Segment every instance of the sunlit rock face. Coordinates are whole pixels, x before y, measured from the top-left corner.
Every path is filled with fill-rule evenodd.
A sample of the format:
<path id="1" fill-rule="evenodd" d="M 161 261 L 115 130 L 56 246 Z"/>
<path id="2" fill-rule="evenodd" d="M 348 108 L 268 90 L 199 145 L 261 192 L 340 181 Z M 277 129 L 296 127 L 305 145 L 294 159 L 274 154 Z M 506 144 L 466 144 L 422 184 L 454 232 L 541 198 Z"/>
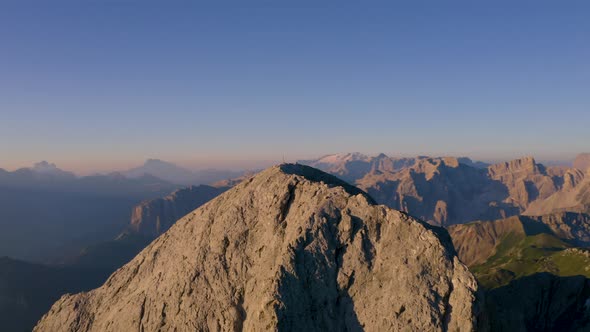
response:
<path id="1" fill-rule="evenodd" d="M 90 292 L 63 296 L 39 322 L 35 331 L 142 331 L 167 330 L 252 331 L 285 330 L 316 331 L 364 330 L 383 331 L 408 329 L 418 331 L 473 331 L 476 323 L 476 280 L 456 256 L 446 231 L 419 221 L 401 212 L 377 205 L 362 191 L 332 176 L 307 166 L 286 164 L 270 168 L 245 181 L 181 219 L 130 262 L 113 274 L 103 286 Z"/>

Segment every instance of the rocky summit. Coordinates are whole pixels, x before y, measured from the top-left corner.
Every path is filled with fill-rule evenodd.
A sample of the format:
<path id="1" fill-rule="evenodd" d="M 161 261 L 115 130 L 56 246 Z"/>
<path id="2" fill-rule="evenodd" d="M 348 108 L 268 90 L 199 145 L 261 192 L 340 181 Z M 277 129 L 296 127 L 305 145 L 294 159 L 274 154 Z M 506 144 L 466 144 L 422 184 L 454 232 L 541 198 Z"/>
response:
<path id="1" fill-rule="evenodd" d="M 417 220 L 401 212 L 377 205 L 362 191 L 316 169 L 296 164 L 283 164 L 263 171 L 182 218 L 131 261 L 112 275 L 103 286 L 90 292 L 63 296 L 39 322 L 34 331 L 240 331 L 389 331 L 396 330 L 419 331 L 473 331 L 477 323 L 477 282 L 457 257 L 446 231 Z"/>

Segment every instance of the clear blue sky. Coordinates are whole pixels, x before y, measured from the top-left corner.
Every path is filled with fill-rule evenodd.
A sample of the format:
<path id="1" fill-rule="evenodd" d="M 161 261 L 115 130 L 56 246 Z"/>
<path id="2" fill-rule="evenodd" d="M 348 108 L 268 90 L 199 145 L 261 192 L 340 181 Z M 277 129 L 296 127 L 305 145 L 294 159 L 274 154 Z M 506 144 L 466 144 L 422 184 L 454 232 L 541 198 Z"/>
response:
<path id="1" fill-rule="evenodd" d="M 484 159 L 507 158 L 531 154 L 541 159 L 568 158 L 590 148 L 590 2 L 586 1 L 259 1 L 60 1 L 6 1 L 0 2 L 0 167 L 11 168 L 46 159 L 66 168 L 83 170 L 125 167 L 152 156 L 193 165 L 226 164 L 249 160 L 280 160 L 283 153 L 290 159 L 347 151 L 398 154 L 462 154 Z"/>

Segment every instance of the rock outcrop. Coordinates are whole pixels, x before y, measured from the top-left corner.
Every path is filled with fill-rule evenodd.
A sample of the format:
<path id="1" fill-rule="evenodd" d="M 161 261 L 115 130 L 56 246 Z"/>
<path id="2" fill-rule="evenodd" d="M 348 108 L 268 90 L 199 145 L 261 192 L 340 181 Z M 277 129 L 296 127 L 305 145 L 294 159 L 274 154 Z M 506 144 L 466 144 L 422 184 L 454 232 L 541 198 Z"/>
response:
<path id="1" fill-rule="evenodd" d="M 63 296 L 40 321 L 34 331 L 170 331 L 174 330 L 229 331 L 295 330 L 300 331 L 387 331 L 400 330 L 423 331 L 473 331 L 476 323 L 476 280 L 455 255 L 450 238 L 445 230 L 426 224 L 398 211 L 376 205 L 364 192 L 318 170 L 300 165 L 285 164 L 273 167 L 244 182 L 181 219 L 130 262 L 113 274 L 103 286 L 90 292 Z"/>
<path id="2" fill-rule="evenodd" d="M 468 267 L 484 263 L 489 258 L 497 253 L 498 247 L 507 236 L 522 237 L 544 233 L 551 235 L 573 246 L 590 247 L 590 215 L 581 213 L 562 212 L 541 216 L 515 216 L 494 221 L 474 222 L 468 224 L 452 225 L 447 228 L 460 258 Z"/>
<path id="3" fill-rule="evenodd" d="M 527 215 L 541 215 L 561 211 L 584 212 L 590 212 L 590 169 L 585 172 L 576 169 L 566 170 L 563 179 L 563 184 L 560 190 L 549 196 L 535 201 L 530 204 L 524 212 Z"/>
<path id="4" fill-rule="evenodd" d="M 535 217 L 523 217 L 537 222 L 547 226 L 554 235 L 563 240 L 575 246 L 590 247 L 590 215 L 584 213 L 564 212 L 559 212 L 551 214 Z"/>
<path id="5" fill-rule="evenodd" d="M 244 173 L 244 174 L 234 178 L 226 179 L 215 182 L 210 185 L 217 188 L 229 188 L 233 187 L 246 180 L 247 180 L 252 177 L 260 171 L 261 170 L 256 170 L 254 171 L 248 171 Z"/>

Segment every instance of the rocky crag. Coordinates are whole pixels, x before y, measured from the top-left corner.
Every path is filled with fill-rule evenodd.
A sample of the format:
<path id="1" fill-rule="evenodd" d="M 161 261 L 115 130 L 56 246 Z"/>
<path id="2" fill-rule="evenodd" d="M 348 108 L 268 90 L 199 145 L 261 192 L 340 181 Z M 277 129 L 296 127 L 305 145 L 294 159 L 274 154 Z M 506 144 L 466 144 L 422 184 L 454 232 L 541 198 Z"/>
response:
<path id="1" fill-rule="evenodd" d="M 103 286 L 90 292 L 63 296 L 36 326 L 35 331 L 165 331 L 180 330 L 239 331 L 298 330 L 302 331 L 339 330 L 358 331 L 362 330 L 471 331 L 475 329 L 477 308 L 475 279 L 458 259 L 446 231 L 419 221 L 403 213 L 375 204 L 364 192 L 318 170 L 300 165 L 285 164 L 273 167 L 245 181 L 181 219 L 130 262 L 113 274 Z"/>

